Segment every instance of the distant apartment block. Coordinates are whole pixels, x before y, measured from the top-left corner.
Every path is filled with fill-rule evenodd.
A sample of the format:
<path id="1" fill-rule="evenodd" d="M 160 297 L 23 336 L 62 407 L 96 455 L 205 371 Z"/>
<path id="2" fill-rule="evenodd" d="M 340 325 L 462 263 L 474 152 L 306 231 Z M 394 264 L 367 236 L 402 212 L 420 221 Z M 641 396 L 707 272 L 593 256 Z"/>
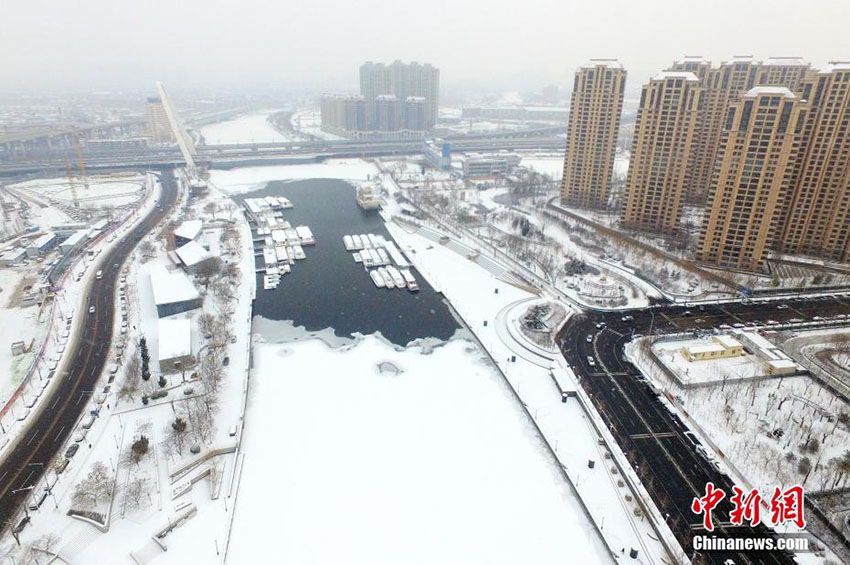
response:
<path id="1" fill-rule="evenodd" d="M 346 96 L 326 95 L 321 98 L 321 121 L 323 131 L 346 137 L 363 138 L 396 138 L 425 136 L 435 126 L 439 105 L 439 70 L 429 64 L 412 63 L 408 64 L 397 61 L 389 65 L 367 62 L 360 67 L 360 96 Z"/>
<path id="2" fill-rule="evenodd" d="M 685 193 L 687 189 L 689 159 L 696 141 L 697 118 L 704 91 L 701 81 L 693 72 L 665 71 L 655 76 L 643 87 L 638 108 L 632 154 L 628 175 L 626 201 L 622 214 L 622 225 L 626 228 L 665 234 L 675 234 L 679 224 Z"/>
<path id="3" fill-rule="evenodd" d="M 567 140 L 561 191 L 562 201 L 568 205 L 586 208 L 604 208 L 607 204 L 612 175 L 626 80 L 626 71 L 617 60 L 593 60 L 576 72 L 572 94 L 567 132 Z"/>
<path id="4" fill-rule="evenodd" d="M 398 99 L 404 101 L 411 97 L 424 98 L 427 104 L 426 129 L 432 129 L 437 120 L 439 109 L 439 84 L 440 74 L 438 69 L 430 64 L 422 64 L 415 62 L 406 64 L 398 60 L 389 65 L 381 63 L 366 62 L 360 68 L 360 94 L 368 101 L 374 100 L 381 95 L 393 95 Z"/>

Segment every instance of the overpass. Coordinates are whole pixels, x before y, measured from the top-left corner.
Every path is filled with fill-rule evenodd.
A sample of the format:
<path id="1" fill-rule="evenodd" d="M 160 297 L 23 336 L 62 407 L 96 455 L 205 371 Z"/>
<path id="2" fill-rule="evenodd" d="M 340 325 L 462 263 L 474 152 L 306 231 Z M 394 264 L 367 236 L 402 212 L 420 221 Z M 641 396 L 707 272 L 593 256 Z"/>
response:
<path id="1" fill-rule="evenodd" d="M 422 150 L 423 139 L 418 138 L 409 139 L 374 141 L 352 140 L 318 141 L 288 141 L 273 143 L 261 143 L 197 146 L 193 158 L 196 165 L 212 168 L 228 168 L 247 166 L 319 162 L 333 158 L 369 158 L 382 156 L 419 154 Z M 92 171 L 103 171 L 184 165 L 186 161 L 181 149 L 176 147 L 145 147 L 90 151 L 86 150 L 86 169 Z M 501 132 L 494 136 L 482 135 L 445 137 L 455 151 L 506 151 L 539 152 L 564 151 L 565 140 L 558 136 L 540 134 L 549 132 L 536 130 L 509 133 Z M 0 177 L 12 177 L 30 174 L 64 174 L 66 151 L 50 151 L 33 158 L 0 161 Z"/>

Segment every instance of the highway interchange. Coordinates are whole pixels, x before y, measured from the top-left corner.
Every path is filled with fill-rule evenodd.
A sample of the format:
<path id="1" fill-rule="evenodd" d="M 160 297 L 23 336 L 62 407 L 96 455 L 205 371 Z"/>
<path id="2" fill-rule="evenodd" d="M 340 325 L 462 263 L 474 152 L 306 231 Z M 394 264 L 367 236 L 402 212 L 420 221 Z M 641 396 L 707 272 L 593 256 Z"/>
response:
<path id="1" fill-rule="evenodd" d="M 71 358 L 69 371 L 52 377 L 60 381 L 51 384 L 50 397 L 38 404 L 40 411 L 32 416 L 26 433 L 0 463 L 0 522 L 5 526 L 18 526 L 29 500 L 42 493 L 34 492 L 54 456 L 60 451 L 86 409 L 91 408 L 90 400 L 109 355 L 115 314 L 115 301 L 120 268 L 138 243 L 165 215 L 176 200 L 177 189 L 172 170 L 168 168 L 161 173 L 162 194 L 157 206 L 107 251 L 101 262 L 103 278 L 91 280 L 85 307 L 76 309 L 75 317 L 86 317 L 76 340 L 71 341 L 65 354 Z M 93 305 L 95 309 L 93 315 L 88 312 Z"/>
<path id="2" fill-rule="evenodd" d="M 667 407 L 659 395 L 632 363 L 625 358 L 624 346 L 637 334 L 709 331 L 722 325 L 762 325 L 772 322 L 783 324 L 793 320 L 809 321 L 818 316 L 850 315 L 850 297 L 828 296 L 820 298 L 775 299 L 767 302 L 747 301 L 688 306 L 659 304 L 647 309 L 610 312 L 588 312 L 565 325 L 558 337 L 559 347 L 630 462 L 637 472 L 684 549 L 692 557 L 691 541 L 695 534 L 705 534 L 700 517 L 691 512 L 690 506 L 694 497 L 702 496 L 708 481 L 731 492 L 732 480 L 713 468 L 697 451 L 686 426 Z M 712 552 L 702 555 L 709 562 L 724 563 L 730 558 L 736 563 L 792 563 L 791 555 L 778 552 L 723 553 Z M 757 528 L 731 526 L 726 518 L 731 508 L 727 497 L 714 512 L 715 520 L 722 523 L 714 535 L 744 537 L 770 535 L 764 525 Z"/>

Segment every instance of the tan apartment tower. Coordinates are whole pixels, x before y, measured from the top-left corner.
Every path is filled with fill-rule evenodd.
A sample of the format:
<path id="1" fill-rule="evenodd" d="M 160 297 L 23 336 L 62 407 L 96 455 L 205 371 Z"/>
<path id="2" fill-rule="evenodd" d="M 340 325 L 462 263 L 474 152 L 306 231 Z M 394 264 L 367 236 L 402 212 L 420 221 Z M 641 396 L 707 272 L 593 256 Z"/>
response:
<path id="1" fill-rule="evenodd" d="M 728 108 L 699 242 L 698 260 L 704 263 L 730 268 L 754 271 L 761 270 L 767 250 L 773 245 L 781 230 L 783 202 L 793 188 L 793 172 L 798 150 L 806 104 L 788 88 L 777 86 L 759 86 L 750 90 Z"/>
<path id="2" fill-rule="evenodd" d="M 779 250 L 785 253 L 811 255 L 834 261 L 850 262 L 850 62 L 834 62 L 824 71 L 809 71 L 802 84 L 802 97 L 806 99 L 811 107 L 804 126 L 801 154 L 797 164 L 796 181 L 792 196 L 788 202 Z"/>
<path id="3" fill-rule="evenodd" d="M 698 77 L 692 72 L 664 71 L 655 76 L 643 87 L 638 110 L 627 182 L 626 202 L 622 214 L 622 224 L 624 228 L 667 234 L 674 234 L 678 227 L 687 184 L 689 162 L 694 146 L 698 111 L 704 89 Z"/>
<path id="4" fill-rule="evenodd" d="M 673 64 L 672 70 L 693 72 L 700 80 L 705 89 L 699 111 L 695 135 L 694 149 L 690 157 L 686 196 L 686 201 L 692 204 L 703 204 L 707 196 L 714 167 L 716 154 L 719 147 L 721 132 L 728 106 L 755 85 L 757 71 L 757 67 L 750 56 L 738 56 L 729 61 L 721 63 L 719 67 L 713 69 L 710 62 L 700 57 L 687 57 Z"/>
<path id="5" fill-rule="evenodd" d="M 612 175 L 627 73 L 618 61 L 610 59 L 594 59 L 576 71 L 571 98 L 564 166 L 561 190 L 562 201 L 567 205 L 585 208 L 606 208 Z"/>

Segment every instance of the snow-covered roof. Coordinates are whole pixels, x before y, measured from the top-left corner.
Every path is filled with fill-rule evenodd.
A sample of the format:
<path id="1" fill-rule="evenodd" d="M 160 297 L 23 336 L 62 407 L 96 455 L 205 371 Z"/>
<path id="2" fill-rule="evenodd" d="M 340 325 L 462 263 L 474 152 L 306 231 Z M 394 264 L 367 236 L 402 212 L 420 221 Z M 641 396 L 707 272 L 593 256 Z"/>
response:
<path id="1" fill-rule="evenodd" d="M 776 348 L 776 345 L 775 345 L 762 336 L 756 333 L 752 332 L 743 332 L 739 335 L 743 340 L 747 341 L 752 344 L 752 345 L 761 349 L 768 350 Z"/>
<path id="2" fill-rule="evenodd" d="M 837 71 L 845 71 L 850 70 L 850 61 L 830 61 L 826 68 L 821 73 L 831 73 Z"/>
<path id="3" fill-rule="evenodd" d="M 580 67 L 583 69 L 591 69 L 600 66 L 607 68 L 621 70 L 625 67 L 616 59 L 589 59 L 591 60 Z"/>
<path id="4" fill-rule="evenodd" d="M 194 300 L 200 297 L 199 293 L 189 278 L 182 271 L 178 270 L 169 272 L 164 266 L 157 265 L 150 268 L 150 276 L 155 304 L 161 305 Z"/>
<path id="5" fill-rule="evenodd" d="M 13 260 L 21 258 L 22 256 L 26 254 L 26 250 L 22 248 L 14 248 L 16 249 L 11 249 L 4 252 L 0 255 L 0 259 L 5 260 Z"/>
<path id="6" fill-rule="evenodd" d="M 51 232 L 47 232 L 36 239 L 32 242 L 31 247 L 40 248 L 50 243 L 56 237 L 55 233 Z"/>
<path id="7" fill-rule="evenodd" d="M 201 220 L 189 220 L 183 222 L 174 232 L 175 236 L 187 239 L 195 239 L 201 232 L 203 224 Z"/>
<path id="8" fill-rule="evenodd" d="M 158 342 L 159 359 L 160 361 L 182 357 L 191 355 L 191 321 L 188 319 L 159 319 Z"/>
<path id="9" fill-rule="evenodd" d="M 654 76 L 652 80 L 682 79 L 688 81 L 700 82 L 695 74 L 691 72 L 683 71 L 662 71 Z"/>
<path id="10" fill-rule="evenodd" d="M 719 335 L 715 337 L 715 341 L 720 344 L 726 348 L 730 348 L 739 347 L 742 345 L 738 340 L 730 336 L 726 335 Z"/>
<path id="11" fill-rule="evenodd" d="M 766 66 L 799 66 L 808 67 L 810 64 L 801 57 L 770 57 L 762 64 Z"/>
<path id="12" fill-rule="evenodd" d="M 187 266 L 191 267 L 213 256 L 204 248 L 200 244 L 193 240 L 176 249 L 176 253 L 182 263 Z"/>
<path id="13" fill-rule="evenodd" d="M 695 354 L 717 352 L 724 352 L 726 348 L 719 344 L 714 344 L 700 345 L 694 346 L 690 346 L 686 349 L 692 354 Z"/>
<path id="14" fill-rule="evenodd" d="M 674 64 L 698 63 L 701 64 L 710 64 L 710 61 L 703 56 L 699 55 L 687 55 L 680 59 Z"/>
<path id="15" fill-rule="evenodd" d="M 781 360 L 768 361 L 769 365 L 779 369 L 786 368 L 791 368 L 796 367 L 796 363 L 792 360 L 788 359 L 779 359 Z"/>
<path id="16" fill-rule="evenodd" d="M 75 246 L 85 239 L 89 234 L 88 230 L 79 230 L 81 231 L 76 231 L 67 238 L 62 244 L 68 246 Z"/>
<path id="17" fill-rule="evenodd" d="M 790 99 L 797 98 L 789 88 L 782 86 L 757 86 L 749 90 L 743 97 L 752 98 L 762 95 L 778 95 Z"/>
<path id="18" fill-rule="evenodd" d="M 744 55 L 746 56 L 734 56 L 731 60 L 730 62 L 735 63 L 751 63 L 755 62 L 753 56 L 749 55 Z"/>

